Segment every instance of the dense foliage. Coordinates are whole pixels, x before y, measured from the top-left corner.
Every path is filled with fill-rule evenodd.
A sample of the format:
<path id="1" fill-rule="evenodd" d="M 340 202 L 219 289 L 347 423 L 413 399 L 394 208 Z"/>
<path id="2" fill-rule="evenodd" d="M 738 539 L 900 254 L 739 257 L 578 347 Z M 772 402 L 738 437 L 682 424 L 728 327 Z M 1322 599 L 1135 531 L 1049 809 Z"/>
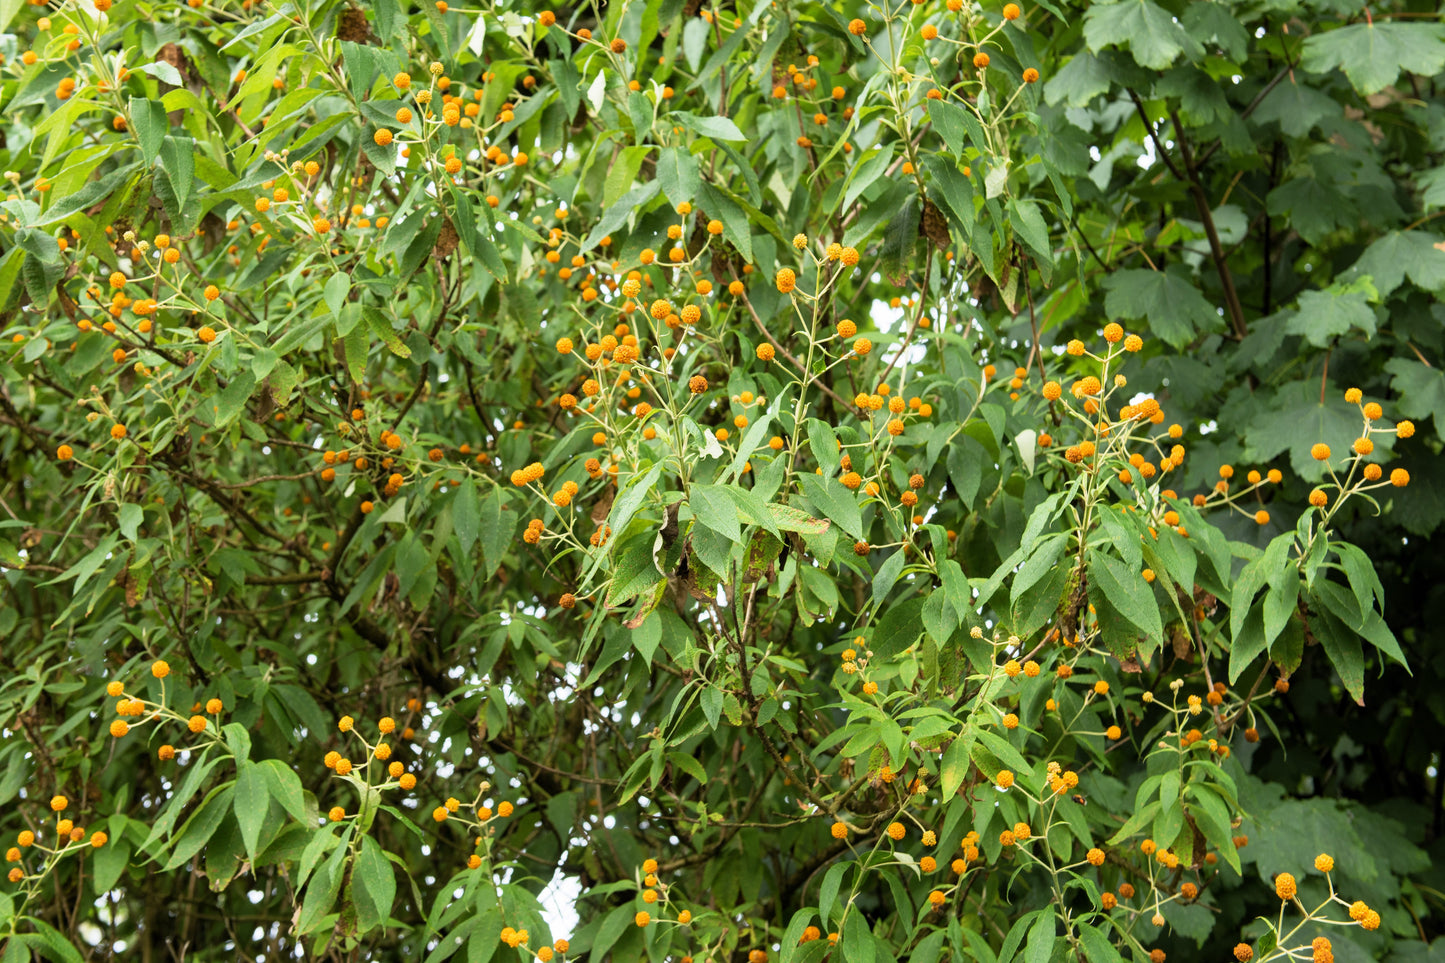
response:
<path id="1" fill-rule="evenodd" d="M 821 961 L 1424 960 L 1445 953 L 1445 839 L 1440 562 L 1445 483 L 1445 165 L 1445 25 L 1421 0 L 1135 0 L 1077 3 L 636 0 L 569 8 L 247 0 L 0 0 L 0 330 L 0 834 L 0 959 L 648 959 Z"/>

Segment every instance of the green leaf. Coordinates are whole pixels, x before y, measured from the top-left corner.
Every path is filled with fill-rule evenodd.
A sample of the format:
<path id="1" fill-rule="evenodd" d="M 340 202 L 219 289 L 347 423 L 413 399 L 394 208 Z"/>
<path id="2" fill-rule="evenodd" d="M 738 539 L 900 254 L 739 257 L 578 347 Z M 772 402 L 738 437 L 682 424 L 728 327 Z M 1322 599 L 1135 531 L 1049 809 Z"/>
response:
<path id="1" fill-rule="evenodd" d="M 965 150 L 971 146 L 983 151 L 988 143 L 978 120 L 967 108 L 942 100 L 928 102 L 928 116 L 953 154 L 960 158 L 965 157 Z"/>
<path id="2" fill-rule="evenodd" d="M 394 870 L 378 842 L 370 835 L 362 837 L 362 846 L 353 866 L 352 877 L 352 898 L 356 911 L 358 928 L 363 933 L 385 925 L 390 916 L 395 897 L 396 885 Z"/>
<path id="3" fill-rule="evenodd" d="M 377 336 L 394 355 L 403 358 L 410 358 L 412 353 L 410 348 L 400 339 L 390 319 L 374 308 L 363 308 L 363 315 L 371 332 Z M 410 273 L 403 270 L 404 275 Z"/>
<path id="4" fill-rule="evenodd" d="M 129 101 L 131 120 L 147 166 L 153 164 L 159 155 L 163 141 L 169 130 L 168 115 L 161 103 L 132 95 Z"/>
<path id="5" fill-rule="evenodd" d="M 1079 922 L 1077 926 L 1081 943 L 1087 963 L 1115 963 L 1123 958 L 1102 930 L 1087 923 Z"/>
<path id="6" fill-rule="evenodd" d="M 700 784 L 706 784 L 708 780 L 706 771 L 698 761 L 690 755 L 678 752 L 670 752 L 666 754 L 667 760 L 688 774 Z"/>
<path id="7" fill-rule="evenodd" d="M 270 394 L 274 403 L 279 407 L 285 407 L 289 404 L 291 394 L 299 381 L 300 375 L 296 368 L 286 361 L 276 360 L 270 371 L 267 381 Z"/>
<path id="8" fill-rule="evenodd" d="M 830 476 L 825 478 L 814 474 L 802 474 L 800 480 L 804 494 L 822 515 L 836 523 L 848 534 L 856 540 L 864 540 L 861 511 L 855 494 L 844 486 L 835 478 Z"/>
<path id="9" fill-rule="evenodd" d="M 905 565 L 906 560 L 904 551 L 900 548 L 892 553 L 878 568 L 872 582 L 872 598 L 875 606 L 881 605 L 897 582 Z"/>
<path id="10" fill-rule="evenodd" d="M 211 406 L 212 423 L 217 430 L 224 428 L 241 415 L 255 390 L 257 384 L 256 379 L 248 368 L 240 372 L 222 391 L 215 396 Z"/>
<path id="11" fill-rule="evenodd" d="M 833 905 L 840 890 L 844 876 L 853 863 L 846 861 L 840 861 L 831 866 L 825 874 L 819 888 L 819 913 L 826 926 L 831 923 Z"/>
<path id="12" fill-rule="evenodd" d="M 961 624 L 966 624 L 971 611 L 971 593 L 967 579 L 959 563 L 952 559 L 944 559 L 938 566 L 943 592 L 953 607 Z"/>
<path id="13" fill-rule="evenodd" d="M 685 202 L 692 203 L 696 198 L 701 180 L 699 165 L 696 157 L 683 148 L 670 147 L 661 149 L 657 164 L 657 179 L 663 193 L 675 208 Z"/>
<path id="14" fill-rule="evenodd" d="M 258 764 L 246 760 L 239 765 L 233 798 L 233 806 L 247 854 L 253 862 L 256 856 L 259 837 L 269 806 L 269 789 L 265 770 Z"/>
<path id="15" fill-rule="evenodd" d="M 633 924 L 634 911 L 631 906 L 619 906 L 611 911 L 602 922 L 592 943 L 590 959 L 601 961 L 608 959 L 607 953 Z"/>
<path id="16" fill-rule="evenodd" d="M 662 189 L 661 179 L 651 181 L 633 189 L 608 207 L 597 224 L 589 233 L 579 248 L 579 253 L 584 254 L 596 247 L 601 240 L 617 231 L 636 212 L 640 212 Z"/>
<path id="17" fill-rule="evenodd" d="M 259 764 L 265 778 L 270 797 L 278 801 L 288 814 L 298 821 L 304 822 L 307 817 L 304 790 L 299 776 L 282 759 L 263 759 Z"/>
<path id="18" fill-rule="evenodd" d="M 922 621 L 923 598 L 915 595 L 887 609 L 873 632 L 869 645 L 873 652 L 875 660 L 886 660 L 902 652 L 917 641 L 924 631 Z"/>
<path id="19" fill-rule="evenodd" d="M 1040 913 L 1029 931 L 1025 949 L 1025 963 L 1048 963 L 1053 953 L 1056 929 L 1056 918 L 1051 909 Z"/>
<path id="20" fill-rule="evenodd" d="M 1414 359 L 1401 357 L 1391 359 L 1385 363 L 1385 368 L 1392 376 L 1390 386 L 1397 396 L 1395 403 L 1402 414 L 1415 419 L 1433 418 L 1437 436 L 1445 441 L 1445 369 L 1432 367 Z"/>
<path id="21" fill-rule="evenodd" d="M 972 733 L 965 736 L 957 736 L 949 745 L 942 757 L 940 771 L 940 804 L 945 805 L 950 801 L 965 779 L 971 766 L 971 751 L 975 740 Z"/>
<path id="22" fill-rule="evenodd" d="M 723 225 L 723 238 L 735 247 L 745 260 L 751 261 L 754 256 L 751 235 L 751 226 L 748 213 L 742 208 L 740 199 L 730 191 L 720 186 L 703 183 L 700 187 L 700 196 L 707 216 L 720 220 Z"/>
<path id="23" fill-rule="evenodd" d="M 1286 324 L 1286 332 L 1303 336 L 1316 347 L 1328 347 L 1335 338 L 1354 329 L 1362 330 L 1367 338 L 1374 336 L 1376 329 L 1376 318 L 1370 303 L 1373 289 L 1363 290 L 1358 287 L 1346 288 L 1336 285 L 1324 291 L 1307 291 L 1301 294 L 1298 301 L 1298 310 Z"/>
<path id="24" fill-rule="evenodd" d="M 708 22 L 699 18 L 688 21 L 683 31 L 683 48 L 689 67 L 696 73 L 701 63 L 701 59 L 706 47 L 711 27 Z"/>
<path id="25" fill-rule="evenodd" d="M 1252 118 L 1257 123 L 1279 122 L 1281 131 L 1290 137 L 1305 138 L 1324 120 L 1342 117 L 1343 109 L 1341 103 L 1315 87 L 1299 83 L 1297 79 L 1289 77 L 1275 87 L 1260 103 Z M 1190 9 L 1206 7 L 1215 8 L 1216 4 L 1192 4 Z"/>
<path id="26" fill-rule="evenodd" d="M 972 181 L 962 173 L 952 161 L 941 155 L 924 157 L 924 167 L 929 174 L 930 196 L 942 199 L 945 210 L 951 213 L 958 226 L 965 235 L 971 235 L 977 219 L 977 213 L 974 206 L 974 191 Z"/>
<path id="27" fill-rule="evenodd" d="M 1263 629 L 1263 604 L 1256 604 L 1247 610 L 1238 630 L 1232 633 L 1230 649 L 1229 678 L 1231 684 L 1237 681 L 1244 671 L 1268 646 Z"/>
<path id="28" fill-rule="evenodd" d="M 475 484 L 470 478 L 459 484 L 452 505 L 453 530 L 457 538 L 463 556 L 469 555 L 480 531 L 481 520 L 480 507 Z"/>
<path id="29" fill-rule="evenodd" d="M 705 485 L 698 484 L 692 487 L 689 503 L 695 518 L 702 524 L 735 542 L 741 542 L 741 527 L 737 507 L 723 486 Z"/>
<path id="30" fill-rule="evenodd" d="M 339 316 L 343 307 L 347 301 L 351 287 L 351 278 L 346 272 L 337 270 L 327 281 L 323 289 L 323 297 L 333 316 Z"/>
<path id="31" fill-rule="evenodd" d="M 705 686 L 700 693 L 700 704 L 710 728 L 716 729 L 721 717 L 723 701 L 723 695 L 722 691 L 712 686 Z"/>
<path id="32" fill-rule="evenodd" d="M 805 423 L 810 451 L 818 465 L 823 468 L 824 475 L 833 475 L 838 472 L 840 465 L 840 451 L 837 437 L 832 427 L 819 419 L 810 419 Z"/>
<path id="33" fill-rule="evenodd" d="M 1368 276 L 1381 297 L 1387 297 L 1401 285 L 1406 277 L 1423 289 L 1438 293 L 1445 292 L 1445 250 L 1438 246 L 1445 241 L 1442 236 L 1416 230 L 1390 232 L 1372 243 L 1345 275 L 1347 279 Z"/>
<path id="34" fill-rule="evenodd" d="M 367 329 L 363 326 L 358 325 L 345 335 L 343 347 L 348 372 L 354 384 L 360 384 L 364 381 L 369 349 L 369 343 Z"/>
<path id="35" fill-rule="evenodd" d="M 851 963 L 874 963 L 874 945 L 872 933 L 862 912 L 855 907 L 848 915 L 843 927 L 841 942 L 844 959 Z"/>
<path id="36" fill-rule="evenodd" d="M 1331 178 L 1322 173 L 1314 176 L 1297 176 L 1289 179 L 1269 193 L 1267 200 L 1267 212 L 1273 216 L 1287 216 L 1292 227 L 1310 244 L 1321 244 L 1335 231 L 1349 227 L 1358 218 L 1358 212 L 1350 199 Z"/>
<path id="37" fill-rule="evenodd" d="M 1083 35 L 1089 49 L 1096 52 L 1110 45 L 1127 46 L 1138 65 L 1160 71 L 1171 65 L 1180 53 L 1187 52 L 1191 59 L 1196 59 L 1203 50 L 1171 13 L 1149 0 L 1124 0 L 1116 3 L 1097 3 L 1089 6 L 1084 17 Z"/>
<path id="38" fill-rule="evenodd" d="M 312 876 L 303 901 L 297 923 L 297 934 L 304 935 L 317 929 L 332 910 L 343 881 L 344 867 L 348 853 L 348 843 L 354 831 L 354 826 L 348 826 L 343 832 L 340 840 L 324 863 Z"/>
<path id="39" fill-rule="evenodd" d="M 113 839 L 94 853 L 91 865 L 93 892 L 98 895 L 106 893 L 115 887 L 129 862 L 131 851 L 130 844 L 119 838 Z M 0 922 L 5 919 L 4 907 L 0 905 Z"/>
<path id="40" fill-rule="evenodd" d="M 1108 66 L 1103 60 L 1086 51 L 1079 51 L 1044 84 L 1045 98 L 1050 105 L 1063 103 L 1076 108 L 1087 107 L 1095 97 L 1108 92 L 1112 83 L 1112 76 Z"/>
<path id="41" fill-rule="evenodd" d="M 170 872 L 185 864 L 202 849 L 219 827 L 226 814 L 230 810 L 233 792 L 233 784 L 227 783 L 212 790 L 178 832 L 171 845 L 171 856 L 162 868 L 161 872 Z"/>
<path id="42" fill-rule="evenodd" d="M 1019 236 L 1038 258 L 1045 262 L 1052 263 L 1053 253 L 1048 240 L 1048 230 L 1040 213 L 1038 204 L 1031 200 L 1010 198 L 1008 204 L 1011 225 Z"/>
<path id="43" fill-rule="evenodd" d="M 703 117 L 685 112 L 674 114 L 683 125 L 704 136 L 715 140 L 746 141 L 747 137 L 737 126 L 733 120 L 719 116 Z"/>
<path id="44" fill-rule="evenodd" d="M 1138 833 L 1151 823 L 1159 812 L 1160 806 L 1156 800 L 1134 810 L 1122 826 L 1107 841 L 1109 845 L 1115 845 L 1122 841 L 1127 839 Z"/>
<path id="45" fill-rule="evenodd" d="M 808 536 L 816 536 L 824 534 L 830 527 L 829 521 L 815 518 L 794 507 L 772 503 L 767 506 L 775 524 L 779 530 L 796 532 Z"/>
<path id="46" fill-rule="evenodd" d="M 1311 629 L 1351 697 L 1359 705 L 1364 705 L 1364 659 L 1359 635 L 1339 620 L 1317 600 L 1312 598 L 1310 621 Z"/>
<path id="47" fill-rule="evenodd" d="M 998 963 L 1012 963 L 1014 955 L 1030 930 L 1030 927 L 1036 923 L 1039 916 L 1052 913 L 1052 908 L 1025 913 L 1016 920 L 1000 948 L 998 955 Z"/>
<path id="48" fill-rule="evenodd" d="M 1301 62 L 1305 70 L 1314 73 L 1324 73 L 1340 67 L 1361 95 L 1375 94 L 1394 83 L 1402 70 L 1428 77 L 1438 74 L 1445 66 L 1445 24 L 1383 19 L 1376 22 L 1366 22 L 1311 33 L 1304 41 Z"/>
<path id="49" fill-rule="evenodd" d="M 194 180 L 194 169 L 196 153 L 194 142 L 190 137 L 167 135 L 164 139 L 161 150 L 161 169 L 168 180 L 175 196 L 177 208 L 184 208 L 189 196 Z"/>
<path id="50" fill-rule="evenodd" d="M 1264 463 L 1288 451 L 1292 470 L 1307 482 L 1318 482 L 1326 473 L 1326 463 L 1314 460 L 1311 447 L 1318 442 L 1326 443 L 1333 453 L 1330 464 L 1339 465 L 1362 430 L 1363 421 L 1358 406 L 1344 402 L 1341 392 L 1330 391 L 1321 402 L 1319 378 L 1288 383 L 1279 390 L 1269 404 L 1260 404 L 1244 432 L 1247 458 L 1256 463 Z M 1393 445 L 1393 435 L 1377 434 L 1372 436 L 1377 454 L 1387 453 Z"/>
<path id="51" fill-rule="evenodd" d="M 1222 323 L 1218 312 L 1203 296 L 1194 282 L 1183 272 L 1172 268 L 1164 271 L 1133 269 L 1115 271 L 1104 280 L 1107 293 L 1104 306 L 1109 317 L 1116 320 L 1126 320 L 1147 317 L 1151 332 L 1175 348 L 1184 348 L 1199 334 L 1216 330 Z M 1131 2 L 1114 5 L 1129 6 Z"/>
<path id="52" fill-rule="evenodd" d="M 1013 771 L 1017 777 L 1028 773 L 1031 768 L 1021 753 L 1008 741 L 991 730 L 976 727 L 973 731 L 976 739 L 976 748 L 986 750 L 1007 768 Z M 997 773 L 985 770 L 992 780 Z"/>
<path id="53" fill-rule="evenodd" d="M 1162 640 L 1163 632 L 1161 616 L 1151 587 L 1137 571 L 1132 571 L 1120 560 L 1101 552 L 1093 551 L 1089 555 L 1086 563 L 1090 586 L 1090 597 L 1097 602 L 1096 595 L 1101 593 L 1110 606 L 1116 610 L 1142 634 L 1151 640 Z"/>
<path id="54" fill-rule="evenodd" d="M 117 526 L 127 540 L 134 542 L 137 538 L 139 527 L 143 523 L 144 513 L 141 505 L 133 503 L 128 503 L 121 506 L 117 516 Z"/>
<path id="55" fill-rule="evenodd" d="M 1284 628 L 1295 608 L 1300 588 L 1300 579 L 1296 576 L 1290 576 L 1272 584 L 1263 604 L 1263 631 L 1266 645 L 1272 642 Z"/>

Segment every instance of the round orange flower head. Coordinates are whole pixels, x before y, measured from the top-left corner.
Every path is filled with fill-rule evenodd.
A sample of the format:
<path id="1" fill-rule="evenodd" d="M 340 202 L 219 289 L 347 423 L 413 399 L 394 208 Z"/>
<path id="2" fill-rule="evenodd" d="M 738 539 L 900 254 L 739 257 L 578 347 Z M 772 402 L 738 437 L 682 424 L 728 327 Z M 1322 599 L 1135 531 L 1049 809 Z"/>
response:
<path id="1" fill-rule="evenodd" d="M 1314 865 L 1316 870 L 1320 872 L 1327 873 L 1331 872 L 1334 867 L 1334 862 L 1333 857 L 1328 854 L 1320 854 L 1315 858 Z"/>
<path id="2" fill-rule="evenodd" d="M 1031 67 L 1025 69 L 1022 73 L 1022 79 L 1025 84 L 1031 84 L 1037 82 L 1040 76 L 1039 71 Z"/>
<path id="3" fill-rule="evenodd" d="M 795 272 L 789 268 L 782 268 L 777 272 L 775 280 L 776 286 L 779 292 L 785 294 L 791 293 L 795 289 L 797 280 Z"/>
<path id="4" fill-rule="evenodd" d="M 1281 900 L 1286 901 L 1294 898 L 1297 891 L 1297 884 L 1293 875 L 1288 873 L 1280 873 L 1275 879 L 1275 888 L 1277 895 Z"/>
<path id="5" fill-rule="evenodd" d="M 896 821 L 889 824 L 887 828 L 887 833 L 889 837 L 895 841 L 899 841 L 904 838 L 906 831 L 902 823 Z"/>
<path id="6" fill-rule="evenodd" d="M 1329 459 L 1331 455 L 1331 450 L 1328 445 L 1321 443 L 1315 443 L 1310 450 L 1311 457 L 1318 461 L 1324 461 Z"/>
<path id="7" fill-rule="evenodd" d="M 170 674 L 170 668 L 168 664 L 165 660 L 156 660 L 153 664 L 151 668 L 152 675 L 158 679 L 164 679 Z"/>
<path id="8" fill-rule="evenodd" d="M 855 36 L 863 36 L 867 30 L 867 26 L 863 20 L 855 18 L 849 22 L 848 27 L 849 33 Z"/>

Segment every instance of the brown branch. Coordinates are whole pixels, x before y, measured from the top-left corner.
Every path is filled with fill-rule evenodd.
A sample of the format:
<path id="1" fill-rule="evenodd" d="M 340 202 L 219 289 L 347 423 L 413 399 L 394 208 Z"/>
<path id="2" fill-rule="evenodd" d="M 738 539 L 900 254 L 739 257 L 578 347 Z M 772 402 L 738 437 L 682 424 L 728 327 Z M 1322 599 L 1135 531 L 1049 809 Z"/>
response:
<path id="1" fill-rule="evenodd" d="M 1196 166 L 1176 111 L 1169 112 L 1176 130 L 1186 170 L 1181 170 L 1160 140 L 1146 112 L 1142 101 L 1132 88 L 1128 92 L 1156 153 L 1173 175 L 1189 189 L 1206 232 L 1215 266 L 1224 292 L 1226 307 L 1236 338 L 1243 339 L 1248 332 L 1242 309 L 1214 222 L 1211 206 L 1200 182 Z"/>

